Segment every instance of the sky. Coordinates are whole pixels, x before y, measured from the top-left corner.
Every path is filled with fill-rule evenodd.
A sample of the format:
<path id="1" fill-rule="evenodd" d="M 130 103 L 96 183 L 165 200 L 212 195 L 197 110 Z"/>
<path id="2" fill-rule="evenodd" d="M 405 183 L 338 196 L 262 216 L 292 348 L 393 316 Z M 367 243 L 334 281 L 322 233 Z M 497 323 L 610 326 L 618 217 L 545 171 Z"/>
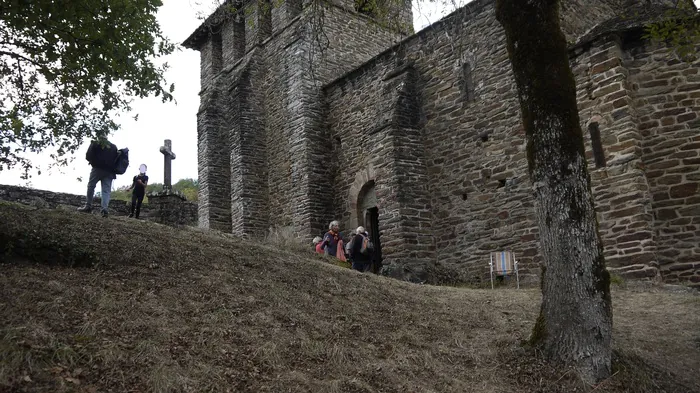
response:
<path id="1" fill-rule="evenodd" d="M 126 174 L 118 176 L 113 183 L 113 189 L 130 184 L 141 163 L 147 164 L 150 183 L 162 183 L 164 161 L 159 149 L 167 138 L 172 141 L 172 151 L 177 155 L 172 164 L 173 183 L 182 178 L 197 178 L 197 140 L 196 117 L 199 105 L 200 74 L 199 65 L 199 52 L 181 47 L 178 51 L 163 59 L 171 66 L 166 75 L 167 82 L 175 84 L 175 102 L 164 103 L 156 97 L 135 101 L 131 112 L 121 114 L 117 121 L 122 127 L 109 138 L 119 148 L 129 147 L 130 166 Z M 0 184 L 18 185 L 57 192 L 80 194 L 85 193 L 90 167 L 84 157 L 89 141 L 79 148 L 74 161 L 67 167 L 47 169 L 51 161 L 46 154 L 29 156 L 33 164 L 41 169 L 41 175 L 34 171 L 29 181 L 21 179 L 21 169 L 0 171 Z M 207 15 L 215 8 L 217 0 L 164 0 L 164 4 L 158 11 L 157 18 L 164 34 L 175 43 L 181 43 L 202 23 L 198 16 Z M 448 14 L 446 7 L 436 3 L 424 4 L 414 4 L 414 24 L 416 31 Z M 138 113 L 138 121 L 132 118 Z"/>

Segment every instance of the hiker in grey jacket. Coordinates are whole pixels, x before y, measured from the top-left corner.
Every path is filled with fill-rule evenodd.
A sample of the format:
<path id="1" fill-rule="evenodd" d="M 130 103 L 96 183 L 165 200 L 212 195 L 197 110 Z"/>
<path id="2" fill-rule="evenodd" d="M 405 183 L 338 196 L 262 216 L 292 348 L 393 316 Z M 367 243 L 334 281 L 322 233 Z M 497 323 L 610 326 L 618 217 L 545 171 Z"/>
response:
<path id="1" fill-rule="evenodd" d="M 101 214 L 104 218 L 108 216 L 108 208 L 111 192 L 112 181 L 117 178 L 114 169 L 114 164 L 118 154 L 116 145 L 106 140 L 102 142 L 96 140 L 91 142 L 86 155 L 86 159 L 92 167 L 89 178 L 87 187 L 86 204 L 77 211 L 88 213 L 92 211 L 92 207 L 95 188 L 98 181 L 101 181 Z"/>

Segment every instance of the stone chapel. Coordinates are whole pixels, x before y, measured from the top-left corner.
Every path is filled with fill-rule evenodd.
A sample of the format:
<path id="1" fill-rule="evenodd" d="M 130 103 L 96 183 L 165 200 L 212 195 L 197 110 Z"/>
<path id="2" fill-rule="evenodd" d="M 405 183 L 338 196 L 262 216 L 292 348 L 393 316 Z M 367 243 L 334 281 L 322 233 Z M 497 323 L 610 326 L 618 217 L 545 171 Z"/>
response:
<path id="1" fill-rule="evenodd" d="M 322 234 L 331 220 L 340 220 L 345 234 L 364 224 L 380 247 L 384 274 L 413 281 L 477 281 L 488 275 L 488 258 L 491 251 L 513 250 L 523 270 L 535 275 L 539 272 L 538 232 L 532 186 L 528 178 L 524 133 L 503 31 L 495 17 L 495 0 L 477 0 L 413 35 L 411 1 L 390 9 L 391 27 L 361 9 L 355 0 L 287 0 L 278 6 L 269 0 L 248 0 L 221 6 L 182 44 L 201 53 L 201 103 L 197 118 L 199 170 L 199 226 L 262 238 L 270 227 L 290 227 L 305 241 Z M 576 78 L 579 109 L 608 269 L 627 277 L 700 284 L 700 61 L 683 62 L 667 47 L 644 38 L 644 25 L 664 12 L 663 0 L 562 0 L 562 27 L 570 44 L 571 66 Z"/>

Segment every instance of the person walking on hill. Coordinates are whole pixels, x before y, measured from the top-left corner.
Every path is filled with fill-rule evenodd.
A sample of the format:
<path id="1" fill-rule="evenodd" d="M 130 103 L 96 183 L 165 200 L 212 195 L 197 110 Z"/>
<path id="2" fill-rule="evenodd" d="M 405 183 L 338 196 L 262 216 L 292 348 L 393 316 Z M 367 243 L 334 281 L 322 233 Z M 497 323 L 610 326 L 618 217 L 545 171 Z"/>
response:
<path id="1" fill-rule="evenodd" d="M 127 190 L 133 190 L 132 194 L 130 214 L 129 213 L 129 218 L 135 217 L 137 219 L 139 218 L 141 206 L 145 195 L 146 189 L 148 182 L 148 177 L 146 174 L 147 166 L 143 163 L 139 168 L 139 175 L 134 176 L 132 186 Z"/>
<path id="2" fill-rule="evenodd" d="M 118 154 L 117 146 L 107 140 L 99 141 L 94 139 L 91 143 L 86 154 L 86 159 L 92 167 L 87 186 L 86 204 L 77 210 L 81 212 L 90 213 L 92 209 L 95 188 L 98 181 L 101 183 L 101 215 L 108 218 L 108 209 L 111 192 L 112 181 L 117 178 L 114 167 Z"/>
<path id="3" fill-rule="evenodd" d="M 356 229 L 356 233 L 351 241 L 350 256 L 352 263 L 352 269 L 362 272 L 369 270 L 370 269 L 373 256 L 372 254 L 373 248 L 369 239 L 369 234 L 366 232 L 364 227 L 361 226 Z"/>
<path id="4" fill-rule="evenodd" d="M 322 248 L 325 252 L 325 254 L 333 256 L 343 261 L 346 261 L 343 245 L 342 235 L 339 231 L 339 221 L 332 221 L 329 225 L 329 230 L 324 236 L 322 243 Z"/>

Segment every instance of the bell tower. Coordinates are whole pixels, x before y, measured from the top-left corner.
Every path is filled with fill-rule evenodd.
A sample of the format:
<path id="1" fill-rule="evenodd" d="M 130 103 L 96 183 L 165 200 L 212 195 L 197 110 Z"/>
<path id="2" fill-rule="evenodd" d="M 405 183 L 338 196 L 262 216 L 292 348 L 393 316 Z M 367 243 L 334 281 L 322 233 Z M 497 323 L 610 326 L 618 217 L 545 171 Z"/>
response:
<path id="1" fill-rule="evenodd" d="M 288 228 L 297 236 L 310 239 L 322 232 L 333 213 L 334 196 L 332 191 L 333 175 L 329 163 L 333 161 L 330 136 L 326 126 L 322 90 L 325 85 L 346 74 L 402 40 L 413 32 L 411 0 L 335 0 L 329 1 L 307 0 L 235 0 L 224 2 L 182 45 L 198 51 L 201 56 L 201 86 L 198 119 L 199 223 L 201 227 L 254 236 L 264 236 L 272 226 Z"/>

